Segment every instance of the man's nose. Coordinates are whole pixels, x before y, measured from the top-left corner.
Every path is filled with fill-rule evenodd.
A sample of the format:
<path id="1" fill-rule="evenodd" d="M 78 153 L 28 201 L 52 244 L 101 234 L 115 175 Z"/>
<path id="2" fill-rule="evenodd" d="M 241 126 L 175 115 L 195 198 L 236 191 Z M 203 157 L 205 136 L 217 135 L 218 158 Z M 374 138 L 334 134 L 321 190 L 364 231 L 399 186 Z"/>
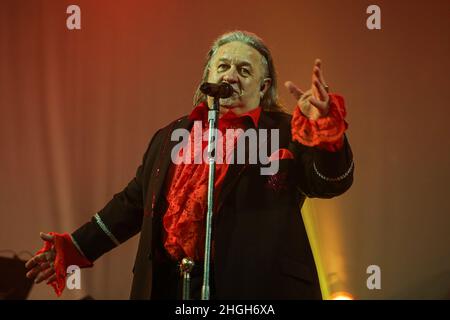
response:
<path id="1" fill-rule="evenodd" d="M 223 77 L 222 80 L 222 81 L 230 83 L 234 83 L 238 82 L 238 74 L 236 69 L 234 66 L 230 68 Z"/>

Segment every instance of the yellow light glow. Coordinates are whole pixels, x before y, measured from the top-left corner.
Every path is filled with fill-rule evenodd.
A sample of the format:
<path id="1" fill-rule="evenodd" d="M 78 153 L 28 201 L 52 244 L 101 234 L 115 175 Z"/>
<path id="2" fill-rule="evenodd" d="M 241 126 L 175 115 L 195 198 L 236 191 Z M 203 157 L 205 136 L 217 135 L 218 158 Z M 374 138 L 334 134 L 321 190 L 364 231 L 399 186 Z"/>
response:
<path id="1" fill-rule="evenodd" d="M 354 300 L 354 298 L 351 294 L 347 292 L 341 291 L 342 292 L 337 292 L 332 294 L 329 299 L 332 300 Z"/>

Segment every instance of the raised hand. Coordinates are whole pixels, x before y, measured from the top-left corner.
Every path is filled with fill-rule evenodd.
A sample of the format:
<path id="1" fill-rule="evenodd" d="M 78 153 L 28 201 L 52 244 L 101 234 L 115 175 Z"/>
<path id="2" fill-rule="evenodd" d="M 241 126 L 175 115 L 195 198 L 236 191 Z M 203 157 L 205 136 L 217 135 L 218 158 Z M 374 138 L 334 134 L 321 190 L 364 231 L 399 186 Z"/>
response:
<path id="1" fill-rule="evenodd" d="M 329 108 L 329 102 L 328 87 L 325 82 L 322 71 L 321 59 L 316 59 L 314 65 L 312 73 L 312 80 L 311 89 L 304 92 L 300 89 L 291 81 L 286 81 L 285 84 L 286 87 L 297 101 L 297 105 L 305 116 L 312 120 L 316 120 L 327 115 Z"/>

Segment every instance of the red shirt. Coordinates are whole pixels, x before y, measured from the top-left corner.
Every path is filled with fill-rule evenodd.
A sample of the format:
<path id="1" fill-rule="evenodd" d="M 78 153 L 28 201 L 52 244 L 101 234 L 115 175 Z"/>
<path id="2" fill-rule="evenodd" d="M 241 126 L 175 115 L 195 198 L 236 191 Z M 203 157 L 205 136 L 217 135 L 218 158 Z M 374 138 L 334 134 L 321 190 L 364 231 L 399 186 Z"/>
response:
<path id="1" fill-rule="evenodd" d="M 207 139 L 203 139 L 201 148 L 192 148 L 188 147 L 184 150 L 180 150 L 179 158 L 190 159 L 189 163 L 182 163 L 172 166 L 169 176 L 170 185 L 166 194 L 166 198 L 169 205 L 163 219 L 164 247 L 173 259 L 178 261 L 186 257 L 199 261 L 204 257 L 205 228 L 207 205 L 207 191 L 209 166 L 203 157 L 200 164 L 193 163 L 196 154 L 202 156 L 208 144 Z M 223 152 L 216 151 L 215 186 L 214 198 L 218 198 L 228 167 L 227 158 L 233 149 L 227 147 L 225 129 L 245 129 L 244 118 L 249 117 L 256 129 L 261 111 L 261 106 L 239 116 L 230 110 L 219 118 L 217 126 L 222 133 L 222 140 L 220 136 L 217 143 L 223 146 Z M 190 135 L 190 141 L 195 141 L 194 130 L 202 129 L 202 136 L 207 136 L 209 130 L 207 105 L 203 103 L 196 107 L 191 113 L 189 118 L 194 121 L 201 121 L 201 126 L 194 125 Z M 238 139 L 235 135 L 233 147 Z M 186 155 L 182 152 L 187 150 L 190 154 Z"/>

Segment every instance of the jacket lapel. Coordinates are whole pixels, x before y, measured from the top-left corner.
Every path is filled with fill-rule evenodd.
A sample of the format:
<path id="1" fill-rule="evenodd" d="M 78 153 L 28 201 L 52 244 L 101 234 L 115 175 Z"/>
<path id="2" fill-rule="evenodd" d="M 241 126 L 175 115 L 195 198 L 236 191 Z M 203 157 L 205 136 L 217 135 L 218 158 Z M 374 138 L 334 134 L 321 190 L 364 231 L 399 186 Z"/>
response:
<path id="1" fill-rule="evenodd" d="M 161 194 L 161 191 L 171 163 L 171 152 L 173 148 L 180 141 L 171 141 L 172 132 L 177 129 L 185 129 L 189 131 L 191 129 L 193 122 L 186 116 L 175 121 L 164 129 L 161 134 L 163 140 L 156 159 L 155 164 L 152 169 L 151 176 L 148 187 L 146 198 L 150 205 L 149 212 L 153 217 L 155 207 Z"/>

